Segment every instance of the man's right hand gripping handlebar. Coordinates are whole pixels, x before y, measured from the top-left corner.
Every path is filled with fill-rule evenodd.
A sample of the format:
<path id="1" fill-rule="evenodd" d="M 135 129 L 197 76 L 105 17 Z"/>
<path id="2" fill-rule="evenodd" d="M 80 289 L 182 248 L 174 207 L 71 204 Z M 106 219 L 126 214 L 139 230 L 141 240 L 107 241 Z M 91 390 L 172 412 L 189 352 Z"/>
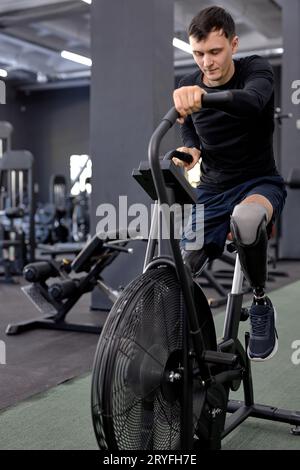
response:
<path id="1" fill-rule="evenodd" d="M 175 107 L 180 116 L 177 120 L 180 124 L 183 124 L 186 117 L 191 114 L 200 110 L 202 106 L 202 96 L 206 94 L 204 90 L 198 86 L 183 86 L 183 87 L 176 89 L 173 94 L 173 98 Z M 190 154 L 192 158 L 192 162 L 187 162 L 175 157 L 172 158 L 173 163 L 178 166 L 183 167 L 187 170 L 191 170 L 196 164 L 199 161 L 201 153 L 199 149 L 195 148 L 181 147 L 176 149 L 177 151 Z"/>
<path id="2" fill-rule="evenodd" d="M 180 116 L 177 121 L 181 124 L 183 124 L 186 117 L 192 113 L 200 111 L 202 104 L 202 97 L 207 94 L 205 90 L 196 85 L 194 86 L 184 86 L 179 88 L 174 91 L 173 95 L 174 105 Z"/>
<path id="3" fill-rule="evenodd" d="M 230 102 L 233 97 L 231 91 L 211 93 L 208 94 L 205 90 L 196 85 L 194 86 L 184 86 L 179 88 L 174 91 L 173 95 L 174 105 L 180 117 L 176 120 L 182 125 L 187 116 L 200 111 L 202 107 L 212 107 L 221 103 Z M 179 147 L 176 151 L 187 153 L 191 155 L 193 159 L 191 163 L 174 157 L 172 160 L 175 165 L 183 167 L 187 170 L 189 170 L 193 168 L 199 160 L 202 152 L 197 148 Z"/>

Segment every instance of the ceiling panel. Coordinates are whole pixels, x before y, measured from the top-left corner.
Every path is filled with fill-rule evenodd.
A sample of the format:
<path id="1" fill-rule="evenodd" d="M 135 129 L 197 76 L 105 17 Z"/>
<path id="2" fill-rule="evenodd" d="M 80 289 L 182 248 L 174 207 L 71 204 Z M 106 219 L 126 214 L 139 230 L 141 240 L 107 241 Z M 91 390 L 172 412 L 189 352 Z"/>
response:
<path id="1" fill-rule="evenodd" d="M 90 6 L 80 0 L 0 0 L 0 65 L 8 70 L 10 78 L 18 79 L 18 68 L 22 73 L 21 81 L 24 80 L 24 70 L 30 71 L 29 82 L 35 75 L 50 80 L 68 76 L 71 72 L 73 77 L 91 74 L 89 68 L 61 58 L 60 51 L 64 49 L 89 57 L 90 53 Z M 245 51 L 278 47 L 282 46 L 281 27 L 281 15 L 280 0 L 218 0 L 218 5 L 222 5 L 230 11 L 236 21 L 238 33 L 240 37 L 240 50 Z M 186 30 L 192 18 L 200 9 L 215 4 L 214 0 L 174 0 L 174 36 L 188 41 Z M 192 56 L 174 48 L 174 55 L 176 67 L 179 63 L 192 63 Z"/>

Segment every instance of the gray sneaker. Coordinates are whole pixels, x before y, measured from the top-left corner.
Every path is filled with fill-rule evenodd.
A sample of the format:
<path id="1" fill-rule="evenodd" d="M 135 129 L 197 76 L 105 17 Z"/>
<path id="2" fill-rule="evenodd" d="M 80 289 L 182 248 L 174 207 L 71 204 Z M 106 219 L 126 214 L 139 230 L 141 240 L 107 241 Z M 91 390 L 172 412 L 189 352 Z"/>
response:
<path id="1" fill-rule="evenodd" d="M 251 329 L 250 330 L 250 340 L 247 353 L 249 358 L 254 361 L 264 361 L 272 358 L 276 354 L 278 347 L 278 337 L 276 329 L 276 312 L 269 298 L 265 296 L 264 304 L 260 304 L 255 301 L 254 300 L 249 312 Z"/>

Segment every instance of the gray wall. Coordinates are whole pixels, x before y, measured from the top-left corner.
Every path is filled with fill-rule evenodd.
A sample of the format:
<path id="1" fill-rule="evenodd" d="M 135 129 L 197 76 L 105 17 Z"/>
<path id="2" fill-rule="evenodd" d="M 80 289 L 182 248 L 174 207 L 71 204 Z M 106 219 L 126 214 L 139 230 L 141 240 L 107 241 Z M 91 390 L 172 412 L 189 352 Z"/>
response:
<path id="1" fill-rule="evenodd" d="M 282 163 L 282 172 L 284 177 L 287 178 L 291 168 L 296 167 L 300 168 L 300 131 L 297 127 L 297 119 L 300 125 L 300 104 L 293 104 L 292 99 L 292 93 L 297 90 L 292 89 L 292 82 L 300 79 L 300 56 L 299 52 L 300 36 L 299 22 L 300 14 L 300 0 L 290 0 L 286 2 L 282 2 L 283 14 L 283 45 L 284 49 L 282 69 L 282 108 L 285 113 L 293 113 L 293 118 L 284 120 L 282 126 L 282 143 L 281 147 Z M 288 196 L 282 219 L 282 229 L 281 256 L 288 258 L 300 258 L 300 229 L 299 218 L 300 190 L 288 190 Z"/>
<path id="2" fill-rule="evenodd" d="M 53 174 L 63 174 L 69 179 L 70 172 L 69 165 L 69 156 L 75 153 L 84 153 L 89 154 L 89 87 L 67 89 L 36 92 L 26 95 L 19 93 L 15 95 L 11 90 L 6 105 L 0 107 L 0 120 L 9 120 L 15 128 L 12 138 L 12 147 L 17 150 L 22 148 L 30 150 L 35 158 L 35 179 L 39 185 L 39 200 L 46 202 L 48 198 L 49 177 Z"/>
<path id="3" fill-rule="evenodd" d="M 100 201 L 117 204 L 119 195 L 128 195 L 131 203 L 136 201 L 136 197 L 145 198 L 136 184 L 132 184 L 131 171 L 142 160 L 146 160 L 149 139 L 160 119 L 172 105 L 173 77 L 173 8 L 172 1 L 151 0 L 144 2 L 137 0 L 117 0 L 113 2 L 99 0 L 92 3 L 92 53 L 93 65 L 91 87 L 91 147 L 94 172 L 93 174 L 92 217 L 94 229 L 96 225 L 96 209 Z"/>
<path id="4" fill-rule="evenodd" d="M 173 0 L 149 0 L 145 3 L 138 0 L 116 0 L 112 2 L 98 0 L 92 3 L 92 55 L 93 63 L 91 87 L 91 150 L 93 166 L 91 218 L 93 233 L 101 218 L 95 214 L 100 203 L 112 203 L 119 214 L 119 196 L 127 195 L 129 205 L 138 202 L 150 203 L 150 199 L 132 178 L 131 173 L 133 168 L 138 166 L 141 160 L 147 160 L 147 150 L 150 137 L 159 121 L 172 105 L 172 92 L 174 87 L 173 54 L 172 40 L 173 36 Z M 111 282 L 126 284 L 141 271 L 145 251 L 143 247 L 134 257 L 124 265 L 112 264 Z M 99 306 L 98 298 L 93 294 L 93 307 Z M 122 222 L 116 221 L 119 228 L 126 228 Z"/>

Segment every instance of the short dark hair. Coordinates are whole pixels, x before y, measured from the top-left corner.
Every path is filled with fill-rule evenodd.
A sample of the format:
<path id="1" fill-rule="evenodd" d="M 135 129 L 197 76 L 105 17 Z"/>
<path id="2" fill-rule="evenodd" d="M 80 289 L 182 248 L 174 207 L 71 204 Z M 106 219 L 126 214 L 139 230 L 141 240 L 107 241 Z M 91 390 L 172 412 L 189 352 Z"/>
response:
<path id="1" fill-rule="evenodd" d="M 220 7 L 216 6 L 212 6 L 204 9 L 197 14 L 192 20 L 190 25 L 188 31 L 189 36 L 193 36 L 199 41 L 206 39 L 210 32 L 222 30 L 226 38 L 231 39 L 235 36 L 235 23 L 231 15 L 224 9 Z"/>

